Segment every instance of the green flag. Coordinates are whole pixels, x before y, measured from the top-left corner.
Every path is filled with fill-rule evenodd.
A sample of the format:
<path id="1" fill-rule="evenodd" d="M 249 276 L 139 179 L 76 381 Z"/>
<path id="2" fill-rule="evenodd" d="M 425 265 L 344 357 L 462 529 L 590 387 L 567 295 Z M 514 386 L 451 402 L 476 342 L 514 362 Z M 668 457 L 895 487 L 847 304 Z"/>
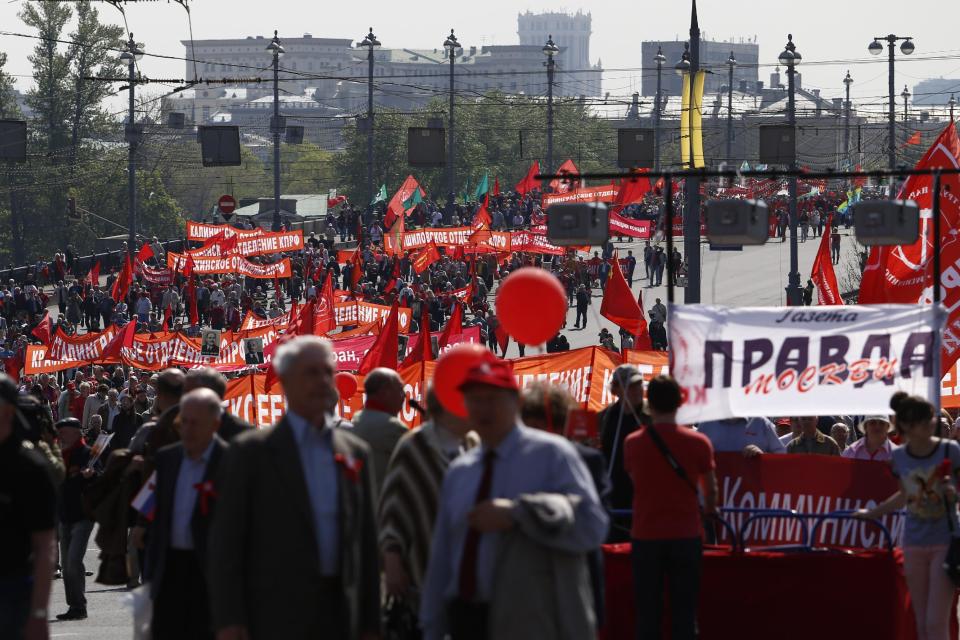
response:
<path id="1" fill-rule="evenodd" d="M 405 211 L 406 211 L 412 208 L 423 201 L 420 188 L 418 186 L 413 192 L 407 199 L 403 201 L 402 205 Z"/>
<path id="2" fill-rule="evenodd" d="M 471 189 L 469 185 L 469 176 L 465 183 L 462 194 L 462 199 L 465 204 L 468 201 L 471 193 Z"/>
<path id="3" fill-rule="evenodd" d="M 371 201 L 371 206 L 376 204 L 387 200 L 386 184 L 382 184 L 378 192 Z"/>
<path id="4" fill-rule="evenodd" d="M 480 202 L 483 196 L 487 193 L 489 188 L 488 183 L 488 174 L 485 173 L 483 177 L 477 186 L 474 195 L 474 200 Z"/>

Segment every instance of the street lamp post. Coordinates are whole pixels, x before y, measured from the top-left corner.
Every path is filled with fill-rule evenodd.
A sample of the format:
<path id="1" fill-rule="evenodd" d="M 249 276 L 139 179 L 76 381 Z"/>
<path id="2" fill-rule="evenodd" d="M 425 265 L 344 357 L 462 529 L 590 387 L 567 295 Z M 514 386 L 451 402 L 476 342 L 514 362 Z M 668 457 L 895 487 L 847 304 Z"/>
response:
<path id="1" fill-rule="evenodd" d="M 798 262 L 798 243 L 797 176 L 789 177 L 788 184 L 790 228 L 790 270 L 786 292 L 787 306 L 800 306 L 802 302 L 802 290 L 800 284 L 800 276 Z M 786 67 L 786 71 L 788 78 L 788 95 L 787 122 L 792 128 L 796 128 L 795 107 L 795 66 L 801 62 L 802 57 L 796 48 L 792 40 L 792 34 L 789 34 L 787 43 L 784 50 L 779 57 L 780 64 Z M 789 168 L 793 170 L 797 166 L 795 157 Z"/>
<path id="2" fill-rule="evenodd" d="M 662 95 L 661 87 L 662 67 L 666 59 L 662 52 L 662 47 L 658 47 L 658 52 L 654 58 L 657 68 L 656 98 L 653 115 L 654 115 L 654 127 L 655 131 L 654 142 L 655 146 L 654 167 L 655 172 L 660 170 L 660 131 Z"/>
<path id="3" fill-rule="evenodd" d="M 956 100 L 954 94 L 952 94 L 948 102 L 950 122 L 953 123 L 954 121 L 954 109 L 956 104 Z"/>
<path id="4" fill-rule="evenodd" d="M 893 34 L 885 36 L 875 37 L 868 47 L 869 52 L 874 55 L 882 54 L 883 46 L 881 40 L 887 41 L 889 53 L 888 76 L 888 96 L 889 100 L 888 117 L 888 160 L 890 169 L 896 169 L 896 131 L 895 120 L 896 116 L 895 91 L 895 46 L 897 41 L 903 41 L 900 48 L 904 55 L 911 55 L 915 49 L 911 37 L 900 37 Z"/>
<path id="5" fill-rule="evenodd" d="M 844 141 L 844 159 L 849 162 L 850 154 L 850 125 L 851 113 L 850 90 L 854 81 L 851 76 L 848 70 L 843 81 L 845 88 L 845 118 Z"/>
<path id="6" fill-rule="evenodd" d="M 281 143 L 280 138 L 282 127 L 279 110 L 279 58 L 285 53 L 278 37 L 278 33 L 275 29 L 275 35 L 266 49 L 272 56 L 273 82 L 273 115 L 271 119 L 271 131 L 273 135 L 273 160 L 274 206 L 272 225 L 272 230 L 277 233 L 282 227 L 281 213 L 280 168 Z"/>
<path id="7" fill-rule="evenodd" d="M 903 91 L 900 95 L 903 99 L 904 105 L 904 121 L 906 122 L 908 119 L 908 102 L 911 95 L 906 84 Z"/>
<path id="8" fill-rule="evenodd" d="M 368 89 L 367 134 L 367 202 L 372 202 L 374 195 L 374 133 L 373 86 L 374 64 L 374 50 L 381 45 L 375 36 L 371 26 L 369 32 L 357 46 L 368 48 L 367 58 L 368 62 Z"/>
<path id="9" fill-rule="evenodd" d="M 454 34 L 454 30 L 451 29 L 450 34 L 446 39 L 443 44 L 449 58 L 450 69 L 449 84 L 449 123 L 448 156 L 448 187 L 449 191 L 448 204 L 451 207 L 455 199 L 456 190 L 455 183 L 455 155 L 454 132 L 454 93 L 455 85 L 454 66 L 457 54 L 457 50 L 460 46 Z"/>
<path id="10" fill-rule="evenodd" d="M 546 65 L 547 71 L 547 162 L 545 173 L 549 174 L 553 169 L 554 164 L 553 145 L 554 122 L 553 105 L 553 92 L 555 68 L 555 57 L 559 50 L 552 39 L 552 35 L 550 35 L 542 50 L 547 59 Z"/>
<path id="11" fill-rule="evenodd" d="M 137 219 L 136 206 L 136 153 L 140 137 L 134 122 L 135 118 L 135 106 L 136 62 L 142 59 L 143 51 L 134 40 L 132 32 L 126 44 L 126 50 L 120 56 L 120 60 L 128 65 L 128 85 L 129 94 L 127 132 L 126 136 L 128 144 L 128 254 L 132 257 L 135 253 Z"/>
<path id="12" fill-rule="evenodd" d="M 732 101 L 734 72 L 734 68 L 737 64 L 733 51 L 731 51 L 730 56 L 727 61 L 728 69 L 728 103 L 727 126 L 726 157 L 726 162 L 731 164 L 732 160 L 733 123 Z"/>

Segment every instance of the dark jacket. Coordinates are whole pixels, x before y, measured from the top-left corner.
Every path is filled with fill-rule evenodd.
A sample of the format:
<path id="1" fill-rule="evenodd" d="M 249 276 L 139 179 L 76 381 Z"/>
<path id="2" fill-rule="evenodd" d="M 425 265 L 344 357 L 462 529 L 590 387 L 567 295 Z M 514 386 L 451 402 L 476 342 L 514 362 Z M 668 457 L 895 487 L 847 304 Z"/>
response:
<path id="1" fill-rule="evenodd" d="M 612 509 L 632 509 L 633 484 L 623 465 L 623 447 L 625 438 L 638 429 L 638 424 L 632 413 L 624 408 L 621 419 L 621 412 L 622 402 L 618 401 L 601 411 L 598 417 L 600 428 L 602 449 L 607 471 L 613 459 L 612 471 L 609 475 L 611 490 L 609 498 L 609 504 Z M 638 409 L 638 413 L 642 423 L 649 423 L 649 418 Z M 617 436 L 618 423 L 620 427 L 619 438 Z"/>
<path id="2" fill-rule="evenodd" d="M 162 584 L 167 552 L 169 546 L 177 479 L 185 453 L 181 442 L 161 448 L 156 457 L 157 480 L 155 500 L 156 508 L 154 518 L 148 529 L 145 555 L 144 578 L 151 583 L 151 596 L 155 598 Z M 194 546 L 202 571 L 206 571 L 208 533 L 217 500 L 213 497 L 208 498 L 206 515 L 202 512 L 201 501 L 198 496 L 191 520 L 191 530 Z M 218 470 L 220 461 L 227 446 L 226 442 L 214 434 L 213 446 L 203 477 L 204 482 L 215 478 Z"/>
<path id="3" fill-rule="evenodd" d="M 66 477 L 61 486 L 58 503 L 58 516 L 61 523 L 70 524 L 87 519 L 83 504 L 83 492 L 92 479 L 88 480 L 81 475 L 81 471 L 86 467 L 90 458 L 91 448 L 85 445 L 80 445 L 65 455 Z"/>
<path id="4" fill-rule="evenodd" d="M 127 448 L 134 435 L 143 423 L 143 417 L 134 410 L 127 412 L 122 411 L 115 416 L 112 426 L 114 434 L 110 444 L 111 450 L 117 450 Z"/>
<path id="5" fill-rule="evenodd" d="M 292 427 L 285 418 L 271 428 L 246 432 L 232 442 L 218 473 L 220 498 L 210 536 L 218 542 L 210 547 L 209 568 L 212 618 L 215 630 L 238 623 L 246 626 L 252 640 L 267 638 L 301 639 L 327 637 L 324 630 L 331 622 L 324 619 L 317 604 L 323 592 L 318 551 L 307 488 Z M 354 472 L 347 472 L 346 463 L 338 465 L 340 580 L 342 615 L 348 638 L 356 638 L 366 631 L 380 633 L 380 579 L 375 511 L 376 503 L 370 448 L 343 428 L 332 430 L 333 451 L 354 462 Z"/>
<path id="6" fill-rule="evenodd" d="M 228 442 L 230 442 L 237 436 L 246 431 L 254 429 L 253 425 L 239 418 L 228 412 L 224 411 L 221 421 L 221 425 L 217 433 L 219 437 Z"/>

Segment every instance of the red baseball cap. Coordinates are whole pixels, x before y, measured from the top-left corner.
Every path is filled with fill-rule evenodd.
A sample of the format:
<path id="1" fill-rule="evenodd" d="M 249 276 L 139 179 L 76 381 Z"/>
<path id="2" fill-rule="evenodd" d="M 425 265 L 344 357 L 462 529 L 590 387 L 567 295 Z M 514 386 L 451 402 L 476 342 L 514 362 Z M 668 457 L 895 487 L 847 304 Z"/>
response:
<path id="1" fill-rule="evenodd" d="M 515 391 L 519 391 L 519 387 L 515 378 L 511 364 L 503 360 L 491 358 L 486 359 L 469 370 L 463 381 L 458 387 L 460 391 L 464 391 L 468 387 L 476 385 L 486 385 Z"/>

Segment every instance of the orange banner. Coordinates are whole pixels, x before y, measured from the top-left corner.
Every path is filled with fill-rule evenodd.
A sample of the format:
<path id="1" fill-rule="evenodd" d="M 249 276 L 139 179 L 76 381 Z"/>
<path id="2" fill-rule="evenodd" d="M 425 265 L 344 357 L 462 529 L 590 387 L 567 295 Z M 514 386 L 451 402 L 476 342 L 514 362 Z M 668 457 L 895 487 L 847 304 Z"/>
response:
<path id="1" fill-rule="evenodd" d="M 187 221 L 186 228 L 188 240 L 202 242 L 222 232 L 226 238 L 231 238 L 235 236 L 241 239 L 246 239 L 262 235 L 267 232 L 260 228 L 249 230 L 238 229 L 230 225 L 213 225 L 191 221 Z"/>
<path id="2" fill-rule="evenodd" d="M 471 227 L 457 227 L 453 228 L 427 228 L 406 232 L 401 236 L 401 247 L 389 247 L 391 251 L 408 251 L 420 249 L 431 244 L 448 247 L 456 247 L 466 244 L 470 236 L 475 230 Z M 511 235 L 507 232 L 491 232 L 491 238 L 485 243 L 498 252 L 511 252 Z"/>
<path id="3" fill-rule="evenodd" d="M 619 190 L 619 186 L 610 184 L 596 187 L 587 187 L 563 193 L 551 194 L 544 194 L 542 201 L 542 207 L 545 211 L 552 204 L 566 203 L 589 202 L 598 202 L 611 203 L 615 201 Z"/>
<path id="4" fill-rule="evenodd" d="M 285 258 L 280 262 L 269 264 L 261 264 L 252 262 L 240 255 L 232 255 L 228 257 L 193 257 L 195 274 L 235 274 L 260 279 L 286 278 L 290 277 L 292 272 L 289 258 Z M 180 271 L 185 264 L 187 259 L 184 255 L 170 252 L 167 256 L 167 264 L 169 268 Z"/>

